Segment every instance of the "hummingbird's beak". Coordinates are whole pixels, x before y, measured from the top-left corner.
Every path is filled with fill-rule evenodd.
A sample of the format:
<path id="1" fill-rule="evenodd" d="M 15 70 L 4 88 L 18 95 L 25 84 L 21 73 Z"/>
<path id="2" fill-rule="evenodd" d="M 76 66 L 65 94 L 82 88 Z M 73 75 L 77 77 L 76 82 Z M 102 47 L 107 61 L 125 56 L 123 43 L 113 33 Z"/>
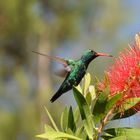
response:
<path id="1" fill-rule="evenodd" d="M 98 53 L 95 55 L 99 56 L 103 56 L 114 57 L 111 55 L 102 53 Z"/>

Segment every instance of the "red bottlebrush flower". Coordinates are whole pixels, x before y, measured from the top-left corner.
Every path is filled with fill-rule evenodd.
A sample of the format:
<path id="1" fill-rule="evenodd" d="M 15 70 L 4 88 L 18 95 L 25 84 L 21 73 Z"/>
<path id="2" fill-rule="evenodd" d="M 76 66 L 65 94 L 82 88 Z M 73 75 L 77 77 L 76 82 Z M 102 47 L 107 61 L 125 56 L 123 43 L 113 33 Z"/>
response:
<path id="1" fill-rule="evenodd" d="M 129 48 L 125 49 L 124 51 L 120 53 L 119 58 L 118 57 L 115 61 L 115 63 L 106 73 L 107 80 L 101 81 L 98 85 L 99 90 L 103 90 L 107 87 L 109 87 L 110 91 L 110 96 L 113 96 L 119 92 L 122 92 L 123 94 L 123 101 L 125 101 L 127 99 L 136 97 L 140 97 L 140 35 L 137 34 L 135 37 L 135 41 L 134 45 L 130 45 Z M 106 82 L 107 81 L 109 82 Z"/>

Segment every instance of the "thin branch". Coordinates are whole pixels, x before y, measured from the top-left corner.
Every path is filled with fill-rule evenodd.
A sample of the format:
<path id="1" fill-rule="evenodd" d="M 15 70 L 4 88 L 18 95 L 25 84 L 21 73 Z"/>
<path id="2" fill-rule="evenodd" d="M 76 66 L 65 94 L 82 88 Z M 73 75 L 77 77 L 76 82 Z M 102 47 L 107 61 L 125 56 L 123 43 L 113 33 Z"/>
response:
<path id="1" fill-rule="evenodd" d="M 98 129 L 98 138 L 100 136 L 104 127 L 110 118 L 110 117 L 113 113 L 115 109 L 116 105 L 115 104 L 112 108 L 107 114 L 100 125 Z"/>

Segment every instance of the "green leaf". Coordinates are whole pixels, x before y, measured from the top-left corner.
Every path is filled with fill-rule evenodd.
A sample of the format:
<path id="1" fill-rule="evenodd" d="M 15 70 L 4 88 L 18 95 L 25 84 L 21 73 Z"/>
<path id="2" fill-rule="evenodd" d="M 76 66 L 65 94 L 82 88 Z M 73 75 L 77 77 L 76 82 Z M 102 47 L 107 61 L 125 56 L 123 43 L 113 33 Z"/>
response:
<path id="1" fill-rule="evenodd" d="M 103 131 L 111 135 L 115 138 L 116 137 L 118 137 L 118 140 L 120 136 L 122 136 L 126 138 L 124 139 L 131 140 L 139 140 L 140 138 L 140 129 L 132 128 L 113 128 L 109 129 Z"/>
<path id="2" fill-rule="evenodd" d="M 67 131 L 68 125 L 68 108 L 66 106 L 65 108 L 61 115 L 61 128 L 65 133 Z"/>
<path id="3" fill-rule="evenodd" d="M 112 138 L 110 139 L 106 139 L 109 140 L 129 140 L 125 137 L 127 136 L 120 136 L 118 137 Z M 135 139 L 130 139 L 133 140 Z"/>
<path id="4" fill-rule="evenodd" d="M 109 91 L 108 89 L 105 89 L 105 91 L 101 93 L 100 94 L 97 98 L 96 102 L 93 109 L 93 113 L 96 124 L 97 123 L 103 119 L 106 114 L 105 115 L 106 106 L 108 101 L 108 97 Z"/>
<path id="5" fill-rule="evenodd" d="M 79 108 L 77 107 L 74 113 L 74 120 L 76 124 L 79 122 L 80 115 Z"/>
<path id="6" fill-rule="evenodd" d="M 109 99 L 106 105 L 105 113 L 106 112 L 107 112 L 119 101 L 122 97 L 122 93 L 119 93 L 115 95 L 110 99 Z"/>
<path id="7" fill-rule="evenodd" d="M 83 94 L 86 95 L 87 90 L 90 84 L 91 78 L 90 74 L 88 73 L 87 73 L 84 78 L 84 81 L 82 86 L 83 88 Z"/>
<path id="8" fill-rule="evenodd" d="M 68 118 L 68 128 L 70 128 L 74 133 L 76 129 L 76 125 L 74 119 L 73 111 L 71 106 L 70 106 Z"/>
<path id="9" fill-rule="evenodd" d="M 116 130 L 119 128 L 110 128 L 103 131 L 106 132 L 106 133 L 111 135 L 112 136 L 116 136 Z"/>
<path id="10" fill-rule="evenodd" d="M 74 132 L 69 128 L 68 128 L 66 133 L 72 135 L 74 135 Z"/>
<path id="11" fill-rule="evenodd" d="M 113 120 L 122 118 L 126 118 L 131 116 L 137 113 L 138 112 L 134 109 L 136 105 L 139 106 L 140 106 L 139 104 L 140 100 L 140 98 L 133 98 L 126 100 L 126 101 L 123 105 L 123 113 L 122 110 L 119 110 L 117 114 L 111 119 Z"/>
<path id="12" fill-rule="evenodd" d="M 47 132 L 46 132 L 42 134 L 35 136 L 37 137 L 47 139 L 52 139 L 65 138 L 73 140 L 83 140 L 77 137 L 66 133 L 53 131 L 49 131 Z"/>
<path id="13" fill-rule="evenodd" d="M 139 102 L 140 102 L 140 98 L 129 98 L 131 99 L 127 99 L 123 105 L 123 109 L 126 110 L 130 109 L 131 108 Z"/>
<path id="14" fill-rule="evenodd" d="M 92 100 L 94 100 L 96 97 L 95 86 L 91 85 L 89 87 L 89 92 L 91 95 Z"/>
<path id="15" fill-rule="evenodd" d="M 127 111 L 117 113 L 112 119 L 113 120 L 126 118 L 132 116 L 137 113 L 134 109 L 130 108 L 132 109 L 125 110 Z"/>
<path id="16" fill-rule="evenodd" d="M 103 136 L 101 137 L 105 140 L 126 140 L 126 137 L 124 136 L 115 137 L 113 138 L 109 136 Z"/>
<path id="17" fill-rule="evenodd" d="M 84 127 L 83 126 L 78 128 L 77 129 L 75 135 L 79 137 L 81 137 L 84 133 Z"/>
<path id="18" fill-rule="evenodd" d="M 50 131 L 55 131 L 52 127 L 46 124 L 45 125 L 45 132 Z"/>
<path id="19" fill-rule="evenodd" d="M 100 94 L 96 102 L 93 110 L 93 115 L 94 113 L 96 123 L 97 123 L 102 120 L 109 111 L 122 97 L 122 93 L 119 93 L 115 95 L 111 98 L 108 100 L 108 94 L 109 92 L 107 88 L 103 93 Z"/>
<path id="20" fill-rule="evenodd" d="M 105 140 L 111 140 L 109 139 L 113 138 L 113 136 L 107 135 L 102 135 L 101 137 Z"/>
<path id="21" fill-rule="evenodd" d="M 78 137 L 82 138 L 82 140 L 89 140 L 89 138 L 83 126 L 81 126 L 81 127 L 77 129 L 75 135 Z"/>
<path id="22" fill-rule="evenodd" d="M 59 131 L 51 115 L 47 109 L 45 106 L 45 108 L 46 112 L 52 124 L 56 131 Z"/>
<path id="23" fill-rule="evenodd" d="M 89 105 L 91 105 L 92 98 L 90 93 L 87 93 L 86 96 L 86 100 Z"/>
<path id="24" fill-rule="evenodd" d="M 82 89 L 80 85 L 80 83 L 77 87 L 76 85 L 76 89 L 82 94 Z"/>
<path id="25" fill-rule="evenodd" d="M 88 104 L 87 104 L 86 100 L 82 94 L 74 87 L 73 88 L 73 93 L 76 101 L 79 108 L 80 112 L 84 127 L 90 139 L 91 138 L 92 138 L 94 131 L 92 131 L 96 128 L 95 127 L 93 120 L 93 117 Z"/>

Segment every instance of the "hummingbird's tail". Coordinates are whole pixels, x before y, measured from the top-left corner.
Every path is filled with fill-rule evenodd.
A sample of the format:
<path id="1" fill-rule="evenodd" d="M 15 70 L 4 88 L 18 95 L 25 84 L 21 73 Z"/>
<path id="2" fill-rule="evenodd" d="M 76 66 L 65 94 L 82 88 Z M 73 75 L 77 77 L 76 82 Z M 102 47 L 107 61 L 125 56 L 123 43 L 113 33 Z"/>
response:
<path id="1" fill-rule="evenodd" d="M 73 88 L 72 87 L 72 86 L 66 83 L 64 82 L 66 81 L 64 81 L 58 90 L 53 96 L 50 100 L 52 103 L 56 100 L 63 94 Z"/>
<path id="2" fill-rule="evenodd" d="M 50 100 L 52 103 L 56 100 L 62 95 L 60 91 L 58 90 L 53 96 Z"/>

